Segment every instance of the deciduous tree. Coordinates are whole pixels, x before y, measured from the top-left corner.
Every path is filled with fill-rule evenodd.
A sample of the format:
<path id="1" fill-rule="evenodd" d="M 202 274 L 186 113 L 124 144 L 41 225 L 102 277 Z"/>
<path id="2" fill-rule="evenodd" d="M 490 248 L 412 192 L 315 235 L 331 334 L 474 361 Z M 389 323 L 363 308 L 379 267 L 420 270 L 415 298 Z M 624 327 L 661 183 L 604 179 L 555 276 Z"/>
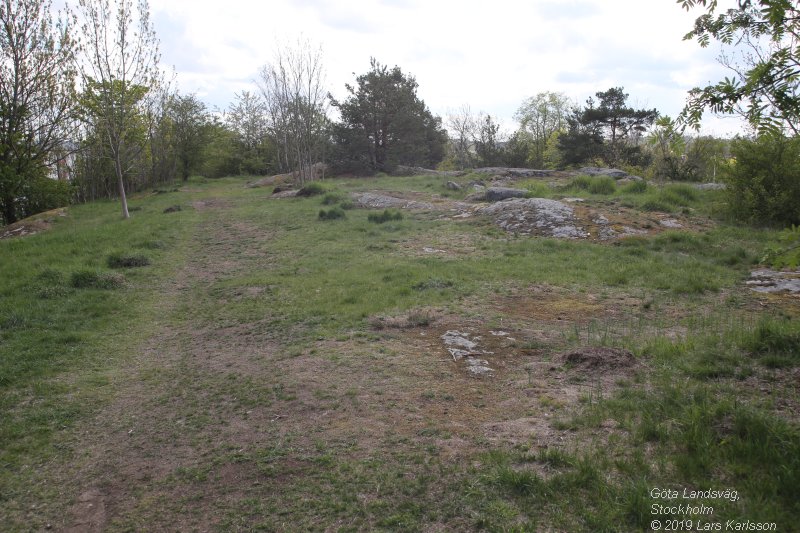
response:
<path id="1" fill-rule="evenodd" d="M 567 127 L 567 118 L 570 108 L 574 105 L 570 99 L 562 93 L 550 92 L 543 92 L 525 100 L 516 113 L 515 118 L 520 123 L 520 127 L 529 133 L 531 142 L 528 160 L 528 164 L 535 168 L 542 168 L 546 167 L 545 153 L 548 140 L 554 133 L 565 131 Z"/>
<path id="2" fill-rule="evenodd" d="M 704 48 L 714 39 L 725 45 L 736 47 L 734 53 L 743 53 L 741 69 L 729 56 L 723 56 L 723 62 L 733 69 L 734 76 L 703 88 L 698 87 L 691 90 L 681 120 L 698 128 L 705 108 L 717 113 L 740 113 L 757 129 L 774 133 L 790 132 L 796 136 L 800 127 L 800 92 L 797 85 L 800 80 L 800 5 L 794 0 L 741 0 L 736 7 L 721 11 L 716 0 L 678 0 L 687 11 L 698 7 L 705 12 L 696 19 L 694 29 L 685 35 L 684 40 L 696 39 Z"/>
<path id="3" fill-rule="evenodd" d="M 73 35 L 73 20 L 69 13 L 58 19 L 52 17 L 51 3 L 47 0 L 0 0 L 0 213 L 5 223 L 12 223 L 22 216 L 33 214 L 24 204 L 26 198 L 30 198 L 37 181 L 43 179 L 47 172 L 46 166 L 61 154 L 74 129 L 76 58 L 78 47 Z"/>
<path id="4" fill-rule="evenodd" d="M 148 0 L 114 0 L 113 4 L 108 0 L 78 0 L 85 50 L 82 73 L 90 107 L 89 112 L 84 115 L 90 127 L 107 146 L 113 163 L 122 210 L 123 218 L 129 218 L 125 187 L 126 176 L 145 147 L 144 139 L 138 136 L 146 98 L 156 93 L 153 89 L 162 83 L 162 76 L 159 64 L 159 43 L 150 20 Z"/>

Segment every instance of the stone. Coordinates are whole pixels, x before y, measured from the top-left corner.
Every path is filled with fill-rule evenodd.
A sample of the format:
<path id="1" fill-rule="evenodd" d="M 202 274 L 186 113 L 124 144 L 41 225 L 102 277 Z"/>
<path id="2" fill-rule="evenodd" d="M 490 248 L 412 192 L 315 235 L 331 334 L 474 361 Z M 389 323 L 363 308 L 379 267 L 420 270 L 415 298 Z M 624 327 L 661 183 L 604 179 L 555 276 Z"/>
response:
<path id="1" fill-rule="evenodd" d="M 388 209 L 392 208 L 403 209 L 413 209 L 430 210 L 434 209 L 434 204 L 427 202 L 423 202 L 411 200 L 375 193 L 366 192 L 364 193 L 352 193 L 351 196 L 356 203 L 361 207 L 379 209 Z"/>
<path id="2" fill-rule="evenodd" d="M 505 200 L 511 198 L 524 198 L 529 194 L 529 190 L 503 187 L 489 187 L 485 192 L 484 197 L 486 201 L 495 202 Z"/>
<path id="3" fill-rule="evenodd" d="M 449 190 L 458 191 L 462 190 L 462 186 L 457 183 L 452 181 L 448 181 L 446 184 L 446 188 Z"/>
<path id="4" fill-rule="evenodd" d="M 579 172 L 577 173 L 592 176 L 609 176 L 613 178 L 618 179 L 624 178 L 629 176 L 629 174 L 623 170 L 611 168 L 593 167 L 584 167 L 579 170 Z"/>
<path id="5" fill-rule="evenodd" d="M 725 183 L 701 183 L 699 184 L 695 184 L 694 187 L 699 190 L 725 190 L 727 187 Z"/>
<path id="6" fill-rule="evenodd" d="M 750 278 L 746 283 L 753 291 L 763 293 L 789 292 L 793 294 L 800 293 L 800 271 L 788 272 L 766 269 L 762 269 L 751 272 Z"/>
<path id="7" fill-rule="evenodd" d="M 573 239 L 587 237 L 587 232 L 578 226 L 572 207 L 559 201 L 540 198 L 512 198 L 480 209 L 479 213 L 492 217 L 499 226 L 510 233 L 525 234 L 535 233 L 560 238 L 568 238 Z"/>

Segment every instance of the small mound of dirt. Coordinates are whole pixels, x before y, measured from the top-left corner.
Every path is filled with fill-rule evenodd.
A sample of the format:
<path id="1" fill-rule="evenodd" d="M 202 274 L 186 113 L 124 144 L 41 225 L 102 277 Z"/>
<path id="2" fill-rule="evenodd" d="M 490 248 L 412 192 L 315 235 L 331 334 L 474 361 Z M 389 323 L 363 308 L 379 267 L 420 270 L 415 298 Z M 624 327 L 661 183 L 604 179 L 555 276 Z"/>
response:
<path id="1" fill-rule="evenodd" d="M 591 347 L 584 347 L 572 352 L 561 355 L 558 359 L 565 365 L 586 370 L 630 368 L 637 365 L 637 361 L 634 355 L 628 350 L 617 348 Z"/>

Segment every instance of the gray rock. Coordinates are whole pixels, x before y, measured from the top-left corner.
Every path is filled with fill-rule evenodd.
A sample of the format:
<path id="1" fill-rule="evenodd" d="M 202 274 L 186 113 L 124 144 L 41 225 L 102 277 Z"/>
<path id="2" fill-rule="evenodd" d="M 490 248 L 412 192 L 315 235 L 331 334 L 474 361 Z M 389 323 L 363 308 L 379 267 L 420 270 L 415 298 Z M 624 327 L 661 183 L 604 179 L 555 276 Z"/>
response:
<path id="1" fill-rule="evenodd" d="M 633 175 L 629 175 L 625 177 L 618 179 L 617 182 L 619 184 L 625 184 L 633 182 L 644 181 L 641 177 Z"/>
<path id="2" fill-rule="evenodd" d="M 446 184 L 446 188 L 449 190 L 458 191 L 462 190 L 462 186 L 457 183 L 452 181 L 448 181 Z"/>
<path id="3" fill-rule="evenodd" d="M 518 168 L 497 167 L 484 167 L 471 170 L 471 172 L 485 174 L 516 177 L 548 177 L 554 174 L 557 171 L 549 170 Z"/>
<path id="4" fill-rule="evenodd" d="M 505 200 L 511 198 L 524 198 L 529 194 L 529 190 L 502 187 L 491 187 L 486 189 L 484 198 L 488 201 L 495 202 Z"/>
<path id="5" fill-rule="evenodd" d="M 446 177 L 459 177 L 466 173 L 462 171 L 439 171 L 431 169 L 427 169 L 420 167 L 414 167 L 402 165 L 398 165 L 392 173 L 392 175 L 399 176 L 428 175 Z"/>
<path id="6" fill-rule="evenodd" d="M 434 209 L 433 204 L 426 202 L 422 202 L 389 196 L 381 194 L 365 192 L 366 193 L 352 193 L 351 196 L 356 203 L 361 207 L 380 209 L 396 208 L 401 209 L 420 209 L 427 210 Z"/>
<path id="7" fill-rule="evenodd" d="M 628 177 L 629 175 L 628 173 L 622 170 L 610 168 L 592 167 L 584 167 L 579 170 L 579 173 L 592 176 L 609 176 L 618 179 Z"/>
<path id="8" fill-rule="evenodd" d="M 587 232 L 578 226 L 572 207 L 555 200 L 539 198 L 514 198 L 496 203 L 479 210 L 480 213 L 492 217 L 499 226 L 510 233 L 528 234 L 533 233 L 560 238 L 583 238 L 587 236 Z"/>
<path id="9" fill-rule="evenodd" d="M 699 190 L 725 190 L 727 187 L 725 183 L 701 183 L 699 184 L 695 184 L 694 187 Z"/>
<path id="10" fill-rule="evenodd" d="M 751 272 L 751 278 L 746 283 L 754 292 L 769 293 L 782 292 L 786 291 L 792 293 L 800 293 L 800 271 L 790 272 L 777 271 L 766 269 Z"/>

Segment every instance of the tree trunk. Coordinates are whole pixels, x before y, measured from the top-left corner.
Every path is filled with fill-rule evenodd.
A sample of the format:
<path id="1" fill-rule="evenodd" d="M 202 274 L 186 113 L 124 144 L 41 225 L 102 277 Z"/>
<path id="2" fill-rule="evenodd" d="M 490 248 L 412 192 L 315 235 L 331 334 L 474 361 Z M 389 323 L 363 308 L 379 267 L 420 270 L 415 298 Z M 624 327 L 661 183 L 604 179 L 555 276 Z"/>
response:
<path id="1" fill-rule="evenodd" d="M 124 184 L 123 174 L 119 157 L 115 157 L 115 169 L 117 174 L 118 182 L 118 189 L 121 201 L 123 219 L 127 219 L 130 217 L 128 209 L 126 196 Z"/>

